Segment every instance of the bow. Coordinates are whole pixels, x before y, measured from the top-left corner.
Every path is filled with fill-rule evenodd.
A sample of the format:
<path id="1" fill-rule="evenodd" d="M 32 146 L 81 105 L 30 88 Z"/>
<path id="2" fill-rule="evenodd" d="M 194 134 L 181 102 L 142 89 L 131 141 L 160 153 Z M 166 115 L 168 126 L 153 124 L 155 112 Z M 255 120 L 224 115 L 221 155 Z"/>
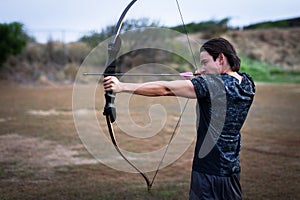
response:
<path id="1" fill-rule="evenodd" d="M 150 190 L 152 185 L 150 181 L 146 175 L 131 162 L 130 162 L 122 152 L 117 144 L 112 124 L 116 119 L 116 108 L 114 104 L 115 96 L 115 94 L 111 92 L 106 92 L 105 94 L 105 98 L 106 102 L 104 108 L 103 115 L 105 115 L 106 120 L 111 140 L 115 148 L 118 152 L 123 158 L 129 164 L 144 178 L 147 184 L 148 190 L 149 192 Z M 104 72 L 104 77 L 107 76 L 115 74 L 116 64 L 116 58 L 121 46 L 121 40 L 119 37 L 120 32 L 122 27 L 123 21 L 127 13 L 132 6 L 137 0 L 132 0 L 127 6 L 121 15 L 115 28 L 114 31 L 112 39 L 109 43 L 108 46 L 108 54 L 106 62 L 106 68 Z"/>
<path id="2" fill-rule="evenodd" d="M 151 182 L 148 177 L 137 167 L 131 162 L 130 162 L 122 152 L 119 147 L 116 140 L 115 135 L 112 124 L 116 119 L 116 108 L 114 102 L 115 98 L 115 94 L 111 92 L 105 92 L 105 98 L 106 102 L 104 108 L 103 115 L 105 115 L 106 120 L 109 133 L 112 142 L 114 146 L 117 151 L 127 163 L 135 169 L 145 180 L 147 185 L 148 190 L 149 192 L 151 188 L 160 167 L 165 156 L 169 146 L 173 138 L 180 123 L 181 118 L 186 107 L 188 103 L 188 99 L 179 117 L 179 119 L 176 125 L 167 147 L 162 158 L 154 175 Z M 122 13 L 114 30 L 113 36 L 108 45 L 108 55 L 106 61 L 106 66 L 105 70 L 103 74 L 91 73 L 93 74 L 84 74 L 87 75 L 104 75 L 104 77 L 109 76 L 115 76 L 119 74 L 116 71 L 116 58 L 121 46 L 121 40 L 119 36 L 122 26 L 125 17 L 129 10 L 137 0 L 132 0 L 125 9 Z M 176 0 L 178 9 L 184 26 L 185 32 L 187 36 L 191 52 L 192 51 L 190 43 L 184 23 L 180 9 L 178 1 Z M 179 74 L 184 77 L 190 77 L 196 74 L 189 72 L 187 73 Z M 193 54 L 194 62 L 195 60 L 194 56 Z"/>

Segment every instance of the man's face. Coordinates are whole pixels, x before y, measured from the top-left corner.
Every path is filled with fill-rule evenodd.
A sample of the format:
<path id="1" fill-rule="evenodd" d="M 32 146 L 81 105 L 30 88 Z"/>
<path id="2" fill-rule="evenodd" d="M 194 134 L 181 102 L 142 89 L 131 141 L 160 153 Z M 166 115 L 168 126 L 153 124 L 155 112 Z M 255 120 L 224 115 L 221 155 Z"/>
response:
<path id="1" fill-rule="evenodd" d="M 203 74 L 216 74 L 220 72 L 220 67 L 218 63 L 218 58 L 214 61 L 212 56 L 206 51 L 202 51 L 200 54 L 200 62 L 201 66 L 200 73 Z"/>

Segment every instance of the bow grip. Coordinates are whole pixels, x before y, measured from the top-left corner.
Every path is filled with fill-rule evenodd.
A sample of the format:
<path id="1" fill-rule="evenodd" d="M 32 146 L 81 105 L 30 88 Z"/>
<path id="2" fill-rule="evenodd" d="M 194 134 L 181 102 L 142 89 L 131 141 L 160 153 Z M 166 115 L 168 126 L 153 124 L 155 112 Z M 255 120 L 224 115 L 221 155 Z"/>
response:
<path id="1" fill-rule="evenodd" d="M 104 72 L 104 77 L 114 74 L 115 74 L 116 62 L 116 58 L 121 46 L 121 40 L 119 36 L 117 35 L 116 35 L 113 40 L 108 43 L 108 55 L 106 65 L 107 66 Z M 111 124 L 112 123 L 116 120 L 116 107 L 114 103 L 116 95 L 112 92 L 106 92 L 105 94 L 105 98 L 106 102 L 104 108 L 103 115 L 108 116 L 110 120 Z"/>
<path id="2" fill-rule="evenodd" d="M 113 123 L 116 119 L 116 107 L 114 102 L 115 100 L 116 94 L 112 92 L 106 92 L 105 95 L 105 104 L 103 114 L 104 115 L 109 117 L 111 123 Z M 115 73 L 115 67 L 116 61 L 115 60 L 106 68 L 105 73 L 108 74 L 103 77 L 105 77 L 111 74 Z"/>
<path id="3" fill-rule="evenodd" d="M 114 93 L 111 92 L 107 92 L 106 91 L 105 96 L 106 101 L 103 113 L 103 115 L 108 116 L 112 124 L 116 119 L 116 108 L 114 103 L 115 97 L 116 97 Z"/>
<path id="4" fill-rule="evenodd" d="M 115 100 L 116 94 L 112 92 L 106 92 L 105 95 L 105 104 L 103 112 L 103 115 L 108 116 L 110 120 L 111 124 L 112 123 L 116 120 L 116 107 L 114 102 Z M 116 72 L 115 71 L 116 62 L 114 59 L 106 69 L 105 72 L 107 75 L 103 76 L 105 77 Z"/>

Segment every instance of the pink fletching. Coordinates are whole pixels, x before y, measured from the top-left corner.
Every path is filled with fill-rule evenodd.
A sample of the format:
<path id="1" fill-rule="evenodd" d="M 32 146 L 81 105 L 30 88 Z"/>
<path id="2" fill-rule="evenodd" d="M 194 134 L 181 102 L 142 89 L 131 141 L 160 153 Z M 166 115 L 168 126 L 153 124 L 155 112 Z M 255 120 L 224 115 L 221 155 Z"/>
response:
<path id="1" fill-rule="evenodd" d="M 180 76 L 185 78 L 189 78 L 194 76 L 193 72 L 182 72 L 184 73 L 180 73 Z"/>

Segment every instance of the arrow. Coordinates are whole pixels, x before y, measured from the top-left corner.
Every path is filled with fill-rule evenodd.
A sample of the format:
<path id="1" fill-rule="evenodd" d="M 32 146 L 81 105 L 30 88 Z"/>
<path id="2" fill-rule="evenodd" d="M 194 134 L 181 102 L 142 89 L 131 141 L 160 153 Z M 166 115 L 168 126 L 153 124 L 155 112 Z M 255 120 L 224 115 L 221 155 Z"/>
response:
<path id="1" fill-rule="evenodd" d="M 165 73 L 159 74 L 155 74 L 139 73 L 131 73 L 133 74 L 127 73 L 111 73 L 113 74 L 107 73 L 86 73 L 88 72 L 82 74 L 85 76 L 180 76 L 186 78 L 197 76 L 198 76 L 202 75 L 200 73 L 186 72 L 181 73 L 177 74 L 163 74 Z"/>

